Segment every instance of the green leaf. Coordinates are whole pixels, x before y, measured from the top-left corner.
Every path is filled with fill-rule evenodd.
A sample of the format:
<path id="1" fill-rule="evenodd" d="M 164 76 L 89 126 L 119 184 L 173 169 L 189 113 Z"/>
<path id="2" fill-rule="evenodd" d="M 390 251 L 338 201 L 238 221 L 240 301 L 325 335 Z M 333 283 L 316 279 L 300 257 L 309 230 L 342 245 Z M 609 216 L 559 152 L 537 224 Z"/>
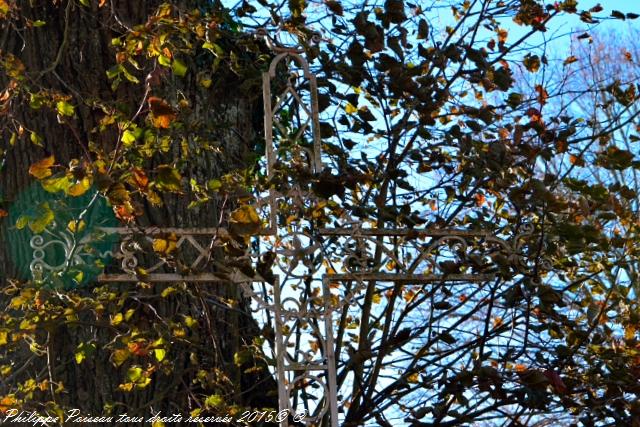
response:
<path id="1" fill-rule="evenodd" d="M 61 191 L 68 192 L 68 191 L 72 184 L 71 183 L 66 175 L 59 177 L 54 177 L 42 180 L 41 182 L 42 186 L 47 192 L 54 193 Z"/>
<path id="2" fill-rule="evenodd" d="M 176 290 L 175 288 L 170 286 L 170 287 L 165 288 L 161 293 L 161 297 L 165 298 L 172 294 L 176 292 Z"/>
<path id="3" fill-rule="evenodd" d="M 153 350 L 154 351 L 154 355 L 156 359 L 156 360 L 161 361 L 165 358 L 166 354 L 166 350 L 158 348 Z"/>
<path id="4" fill-rule="evenodd" d="M 117 313 L 116 315 L 112 317 L 111 321 L 111 325 L 116 326 L 122 322 L 123 320 L 123 314 L 121 313 Z"/>
<path id="5" fill-rule="evenodd" d="M 158 58 L 158 63 L 163 66 L 167 67 L 171 66 L 171 61 L 168 57 L 163 55 L 159 55 Z"/>
<path id="6" fill-rule="evenodd" d="M 251 360 L 251 356 L 252 356 L 250 351 L 245 349 L 237 352 L 234 355 L 234 364 L 239 367 L 240 367 Z"/>
<path id="7" fill-rule="evenodd" d="M 187 67 L 185 63 L 178 59 L 174 59 L 171 66 L 172 66 L 172 70 L 174 74 L 180 77 L 184 77 L 185 76 L 187 72 Z"/>
<path id="8" fill-rule="evenodd" d="M 69 103 L 65 101 L 58 101 L 56 105 L 56 110 L 57 108 L 58 113 L 64 116 L 73 116 L 75 113 L 75 107 Z"/>
<path id="9" fill-rule="evenodd" d="M 107 74 L 108 79 L 112 79 L 116 77 L 120 74 L 122 73 L 123 68 L 121 64 L 117 64 L 106 71 L 106 76 Z"/>
<path id="10" fill-rule="evenodd" d="M 29 104 L 31 108 L 36 109 L 40 109 L 44 104 L 45 98 L 40 95 L 36 93 L 31 93 L 30 96 L 30 100 Z"/>
<path id="11" fill-rule="evenodd" d="M 96 348 L 95 344 L 80 343 L 77 348 L 74 356 L 77 364 L 81 364 L 87 357 L 91 355 L 95 352 Z"/>
<path id="12" fill-rule="evenodd" d="M 142 368 L 138 367 L 132 367 L 128 369 L 127 374 L 127 379 L 132 382 L 136 382 L 142 378 L 142 374 L 143 372 Z"/>
<path id="13" fill-rule="evenodd" d="M 181 188 L 181 180 L 182 178 L 179 172 L 174 168 L 168 165 L 162 165 L 157 167 L 157 175 L 155 181 L 156 185 L 160 191 L 164 191 L 175 192 L 179 192 Z"/>
<path id="14" fill-rule="evenodd" d="M 205 405 L 209 408 L 214 408 L 222 406 L 224 403 L 224 399 L 222 396 L 218 395 L 210 395 L 212 396 L 208 396 L 205 400 Z"/>
<path id="15" fill-rule="evenodd" d="M 135 133 L 128 129 L 126 130 L 125 130 L 121 138 L 122 141 L 125 146 L 125 147 L 129 147 L 133 145 L 137 139 Z"/>
<path id="16" fill-rule="evenodd" d="M 37 134 L 38 133 L 32 132 L 30 134 L 30 139 L 32 143 L 36 145 L 41 147 L 43 146 L 42 141 L 43 143 L 43 139 Z"/>
<path id="17" fill-rule="evenodd" d="M 15 225 L 17 229 L 21 230 L 22 229 L 27 226 L 27 225 L 29 222 L 29 217 L 23 215 L 18 218 Z"/>
<path id="18" fill-rule="evenodd" d="M 54 221 L 55 217 L 53 212 L 46 201 L 39 206 L 39 215 L 28 223 L 29 227 L 33 233 L 38 234 L 42 233 L 46 228 L 50 224 Z"/>
<path id="19" fill-rule="evenodd" d="M 46 23 L 46 22 L 41 20 L 37 20 L 32 23 L 33 27 L 41 27 L 47 24 Z"/>
<path id="20" fill-rule="evenodd" d="M 207 184 L 207 188 L 212 191 L 217 191 L 222 187 L 222 183 L 220 180 L 216 179 L 210 179 Z"/>

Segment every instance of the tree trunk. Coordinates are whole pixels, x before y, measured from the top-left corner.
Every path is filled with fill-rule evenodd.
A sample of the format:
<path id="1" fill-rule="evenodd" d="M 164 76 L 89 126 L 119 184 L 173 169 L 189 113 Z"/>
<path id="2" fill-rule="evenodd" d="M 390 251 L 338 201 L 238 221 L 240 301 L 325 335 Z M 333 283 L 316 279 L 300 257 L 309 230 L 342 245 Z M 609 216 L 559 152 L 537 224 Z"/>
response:
<path id="1" fill-rule="evenodd" d="M 45 401 L 53 400 L 62 409 L 77 408 L 84 414 L 123 414 L 148 417 L 157 412 L 185 414 L 203 405 L 203 397 L 220 393 L 228 404 L 258 407 L 276 407 L 276 395 L 271 377 L 264 371 L 251 375 L 243 373 L 234 362 L 234 355 L 259 332 L 237 287 L 231 284 L 191 284 L 166 298 L 160 296 L 165 286 L 154 286 L 147 290 L 132 284 L 110 285 L 118 295 L 125 295 L 121 310 L 135 309 L 131 322 L 143 336 L 153 336 L 158 323 L 175 322 L 188 316 L 198 321 L 197 331 L 187 333 L 188 340 L 176 339 L 167 354 L 171 361 L 171 370 L 166 366 L 154 373 L 150 386 L 131 392 L 120 391 L 118 386 L 125 382 L 126 367 L 135 362 L 144 367 L 144 360 L 132 356 L 120 367 L 115 367 L 112 351 L 104 347 L 117 338 L 117 329 L 82 317 L 79 323 L 59 322 L 39 332 L 48 352 L 0 387 L 0 395 L 12 392 L 18 383 L 29 378 L 48 379 L 64 385 L 65 392 L 36 399 L 24 408 L 46 412 Z M 66 165 L 72 159 L 83 158 L 89 141 L 109 147 L 116 145 L 117 135 L 91 133 L 103 116 L 99 109 L 88 107 L 91 100 L 127 104 L 134 113 L 145 95 L 145 85 L 121 87 L 114 91 L 104 72 L 115 64 L 112 39 L 128 27 L 143 23 L 161 2 L 156 0 L 130 2 L 115 0 L 100 8 L 93 0 L 88 8 L 77 2 L 19 1 L 20 14 L 32 22 L 45 21 L 45 26 L 18 31 L 6 20 L 2 22 L 0 49 L 3 59 L 13 54 L 24 64 L 31 89 L 49 89 L 73 95 L 77 116 L 70 126 L 61 126 L 54 111 L 31 109 L 26 102 L 12 106 L 10 115 L 1 115 L 4 141 L 8 142 L 19 121 L 30 126 L 14 145 L 5 147 L 5 164 L 0 173 L 0 194 L 7 209 L 35 182 L 28 172 L 30 166 L 53 153 L 58 164 Z M 204 153 L 183 172 L 185 178 L 204 182 L 242 165 L 261 126 L 257 101 L 230 89 L 225 97 L 199 90 L 195 77 L 179 83 L 196 117 L 202 121 L 225 121 L 228 127 L 214 135 L 222 141 L 223 154 Z M 136 219 L 139 224 L 161 227 L 212 227 L 217 225 L 220 207 L 215 201 L 194 209 L 187 209 L 191 195 L 163 196 L 163 207 L 145 207 L 145 213 Z M 18 277 L 31 254 L 28 249 L 17 255 L 9 249 L 17 244 L 11 217 L 4 219 L 0 240 L 8 244 L 0 246 L 0 283 L 6 285 L 11 278 Z M 73 357 L 80 343 L 95 342 L 98 351 L 78 365 Z M 181 144 L 174 144 L 169 153 L 154 157 L 151 167 L 168 163 L 183 155 Z M 31 131 L 43 137 L 41 148 L 28 141 Z M 229 308 L 215 301 L 240 300 L 239 306 Z M 91 298 L 92 287 L 73 291 Z M 4 88 L 10 80 L 6 75 L 0 75 L 0 82 Z M 229 385 L 218 376 L 223 372 L 235 385 Z M 34 196 L 26 196 L 27 204 L 35 204 Z M 24 361 L 30 353 L 26 347 L 21 354 Z M 81 326 L 84 319 L 92 326 Z"/>

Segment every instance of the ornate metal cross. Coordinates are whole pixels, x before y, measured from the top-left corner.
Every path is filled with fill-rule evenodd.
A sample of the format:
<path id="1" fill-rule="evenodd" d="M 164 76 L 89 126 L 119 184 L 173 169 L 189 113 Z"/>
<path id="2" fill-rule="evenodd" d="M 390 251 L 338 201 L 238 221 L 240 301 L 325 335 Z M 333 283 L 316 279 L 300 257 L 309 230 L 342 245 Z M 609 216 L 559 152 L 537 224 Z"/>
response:
<path id="1" fill-rule="evenodd" d="M 446 269 L 447 261 L 486 257 L 490 253 L 500 253 L 515 270 L 528 270 L 521 247 L 533 230 L 530 226 L 524 227 L 521 234 L 506 240 L 481 231 L 425 229 L 368 229 L 359 221 L 347 220 L 338 228 L 315 228 L 312 218 L 295 218 L 294 226 L 279 223 L 279 205 L 286 204 L 303 206 L 319 201 L 312 193 L 287 176 L 279 185 L 257 196 L 257 204 L 263 206 L 265 228 L 259 234 L 275 257 L 275 276 L 271 279 L 260 274 L 250 276 L 236 269 L 224 274 L 207 272 L 204 268 L 207 263 L 212 239 L 226 231 L 219 228 L 147 228 L 141 229 L 105 227 L 101 231 L 120 240 L 119 248 L 109 254 L 119 261 L 118 271 L 101 274 L 98 280 L 105 282 L 137 281 L 142 279 L 149 282 L 236 282 L 253 299 L 255 310 L 266 312 L 273 323 L 280 410 L 306 414 L 302 421 L 309 426 L 338 426 L 339 416 L 334 334 L 334 326 L 339 315 L 350 307 L 359 293 L 372 283 L 385 282 L 421 285 L 437 282 L 484 282 L 496 276 L 494 271 L 470 274 Z M 317 83 L 301 48 L 284 46 L 265 31 L 260 31 L 274 55 L 268 69 L 263 75 L 264 122 L 267 179 L 274 180 L 280 163 L 288 163 L 318 175 L 322 170 L 321 142 Z M 47 261 L 45 248 L 61 244 L 72 263 L 85 263 L 81 249 L 90 242 L 84 240 L 75 244 L 76 251 L 68 252 L 68 240 L 49 232 L 32 237 L 31 244 L 33 251 L 32 273 L 35 278 L 64 267 Z M 158 259 L 149 265 L 141 265 L 141 248 L 158 238 L 170 240 L 177 250 L 189 250 L 191 257 L 184 271 L 166 272 L 166 260 Z M 335 259 L 339 260 L 340 272 L 327 266 Z M 247 253 L 256 263 L 264 253 Z M 346 291 L 343 283 L 353 284 Z M 288 426 L 288 420 L 283 420 L 281 426 Z"/>

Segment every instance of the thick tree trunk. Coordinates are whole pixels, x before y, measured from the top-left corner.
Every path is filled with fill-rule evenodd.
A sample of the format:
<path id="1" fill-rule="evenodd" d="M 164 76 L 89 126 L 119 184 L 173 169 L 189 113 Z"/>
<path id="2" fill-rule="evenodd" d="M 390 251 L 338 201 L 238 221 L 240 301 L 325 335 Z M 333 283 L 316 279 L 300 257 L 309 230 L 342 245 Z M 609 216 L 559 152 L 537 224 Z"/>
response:
<path id="1" fill-rule="evenodd" d="M 102 414 L 111 407 L 116 414 L 126 412 L 130 415 L 147 415 L 160 411 L 165 415 L 178 412 L 185 414 L 202 404 L 196 396 L 198 392 L 213 394 L 214 390 L 196 389 L 194 383 L 199 369 L 214 377 L 218 369 L 235 382 L 235 402 L 227 402 L 256 407 L 275 406 L 275 396 L 264 391 L 274 388 L 272 378 L 263 374 L 248 378 L 234 364 L 234 354 L 257 333 L 256 325 L 246 307 L 242 305 L 231 309 L 211 304 L 211 295 L 224 299 L 243 300 L 236 286 L 229 284 L 193 284 L 191 293 L 179 292 L 168 298 L 159 298 L 161 287 L 149 291 L 149 305 L 141 305 L 129 299 L 124 303 L 140 311 L 138 327 L 144 333 L 158 318 L 169 319 L 190 316 L 200 322 L 199 347 L 176 343 L 171 351 L 173 371 L 165 374 L 156 373 L 150 386 L 140 391 L 125 394 L 117 388 L 123 381 L 122 369 L 114 367 L 108 351 L 97 351 L 94 357 L 78 365 L 73 358 L 78 344 L 92 339 L 104 344 L 114 337 L 114 332 L 108 328 L 57 326 L 49 332 L 49 361 L 42 358 L 0 389 L 0 394 L 6 393 L 18 381 L 30 377 L 42 378 L 46 369 L 54 380 L 64 384 L 65 390 L 56 403 L 65 408 L 79 408 L 83 414 Z M 1 53 L 14 55 L 24 63 L 33 88 L 51 89 L 74 95 L 77 115 L 72 127 L 60 126 L 54 112 L 32 111 L 27 105 L 11 110 L 20 123 L 30 123 L 30 129 L 43 137 L 42 148 L 30 143 L 27 137 L 6 150 L 6 163 L 0 173 L 0 191 L 6 207 L 35 182 L 28 172 L 30 166 L 53 152 L 60 165 L 85 155 L 83 145 L 90 141 L 107 146 L 115 144 L 117 135 L 91 134 L 102 116 L 96 109 L 87 106 L 87 100 L 96 99 L 128 103 L 134 112 L 143 98 L 145 88 L 142 84 L 133 92 L 129 86 L 113 91 L 104 73 L 115 63 L 111 42 L 118 29 L 144 22 L 160 1 L 111 1 L 112 7 L 99 8 L 93 1 L 88 9 L 75 2 L 21 1 L 19 13 L 33 21 L 44 21 L 46 26 L 33 30 L 18 31 L 4 22 L 0 42 Z M 261 124 L 255 121 L 255 101 L 238 96 L 238 92 L 230 90 L 227 97 L 214 99 L 197 90 L 195 81 L 186 81 L 183 89 L 194 106 L 194 112 L 200 120 L 225 120 L 230 127 L 216 136 L 222 140 L 224 151 L 221 155 L 205 154 L 185 171 L 199 181 L 218 177 L 231 168 L 241 166 Z M 162 208 L 149 208 L 139 220 L 140 224 L 162 227 L 211 227 L 217 225 L 219 208 L 215 203 L 188 210 L 189 197 L 165 197 Z M 6 245 L 0 245 L 0 283 L 19 275 L 20 266 L 10 258 L 8 249 L 12 243 L 11 225 L 5 222 L 0 239 Z M 157 165 L 183 154 L 178 143 L 165 158 L 154 159 Z M 8 142 L 11 126 L 7 117 L 0 117 L 3 122 L 3 139 Z M 123 284 L 117 286 L 121 293 L 135 285 Z M 23 253 L 17 257 L 26 261 L 31 254 Z M 91 296 L 91 288 L 81 291 Z M 208 298 L 201 297 L 205 290 Z"/>

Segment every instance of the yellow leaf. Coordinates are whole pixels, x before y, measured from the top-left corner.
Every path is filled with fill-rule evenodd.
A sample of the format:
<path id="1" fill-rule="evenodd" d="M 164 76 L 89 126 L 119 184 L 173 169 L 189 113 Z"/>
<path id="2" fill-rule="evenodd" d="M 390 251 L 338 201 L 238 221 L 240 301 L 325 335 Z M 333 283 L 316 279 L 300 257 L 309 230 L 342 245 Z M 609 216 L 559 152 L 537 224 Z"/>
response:
<path id="1" fill-rule="evenodd" d="M 154 251 L 158 253 L 166 255 L 174 252 L 177 248 L 177 239 L 175 235 L 171 235 L 166 238 L 160 238 L 154 239 L 153 244 Z"/>
<path id="2" fill-rule="evenodd" d="M 353 114 L 357 112 L 357 108 L 351 104 L 352 103 L 347 102 L 345 108 L 346 113 L 349 114 Z"/>
<path id="3" fill-rule="evenodd" d="M 0 15 L 4 15 L 8 13 L 6 12 L 9 12 L 10 8 L 9 4 L 4 0 L 0 0 Z"/>
<path id="4" fill-rule="evenodd" d="M 38 179 L 43 179 L 52 175 L 52 173 L 50 169 L 53 165 L 55 161 L 53 154 L 52 156 L 45 158 L 38 162 L 32 165 L 29 169 L 29 173 L 33 176 Z"/>
<path id="5" fill-rule="evenodd" d="M 634 338 L 635 336 L 636 329 L 635 325 L 630 324 L 625 327 L 625 331 L 624 336 L 626 340 L 630 340 Z M 1 345 L 1 341 L 0 339 L 0 343 Z"/>
<path id="6" fill-rule="evenodd" d="M 128 358 L 130 354 L 130 352 L 126 349 L 118 349 L 113 352 L 112 359 L 113 363 L 117 366 L 119 366 L 123 364 Z"/>
<path id="7" fill-rule="evenodd" d="M 130 392 L 133 388 L 134 384 L 132 383 L 124 383 L 126 384 L 121 384 L 119 385 L 119 389 L 125 392 Z"/>
<path id="8" fill-rule="evenodd" d="M 67 227 L 72 233 L 79 232 L 85 229 L 86 224 L 84 220 L 78 221 L 76 220 L 72 220 L 68 223 Z"/>
<path id="9" fill-rule="evenodd" d="M 14 408 L 18 402 L 15 398 L 14 395 L 8 395 L 0 399 L 0 412 L 4 413 L 8 410 Z"/>
<path id="10" fill-rule="evenodd" d="M 123 317 L 122 313 L 117 313 L 116 315 L 111 318 L 111 323 L 113 326 L 117 326 L 119 324 L 123 321 Z"/>
<path id="11" fill-rule="evenodd" d="M 166 350 L 162 349 L 153 349 L 155 358 L 159 361 L 161 361 L 165 358 L 166 352 Z"/>
<path id="12" fill-rule="evenodd" d="M 414 384 L 419 382 L 419 373 L 414 373 L 407 377 L 407 381 L 410 383 L 414 383 Z"/>
<path id="13" fill-rule="evenodd" d="M 165 253 L 168 247 L 168 241 L 164 239 L 159 238 L 153 240 L 153 248 L 155 252 L 160 253 Z"/>
<path id="14" fill-rule="evenodd" d="M 91 181 L 89 177 L 84 177 L 83 179 L 76 183 L 70 186 L 67 191 L 66 191 L 68 195 L 76 197 L 84 194 L 91 186 Z"/>
<path id="15" fill-rule="evenodd" d="M 189 316 L 185 316 L 184 322 L 187 327 L 192 328 L 195 324 L 196 326 L 197 322 L 193 317 Z"/>
<path id="16" fill-rule="evenodd" d="M 260 229 L 261 221 L 256 210 L 252 206 L 244 205 L 232 212 L 230 221 L 232 224 L 232 230 L 239 235 L 250 235 L 255 233 Z"/>

